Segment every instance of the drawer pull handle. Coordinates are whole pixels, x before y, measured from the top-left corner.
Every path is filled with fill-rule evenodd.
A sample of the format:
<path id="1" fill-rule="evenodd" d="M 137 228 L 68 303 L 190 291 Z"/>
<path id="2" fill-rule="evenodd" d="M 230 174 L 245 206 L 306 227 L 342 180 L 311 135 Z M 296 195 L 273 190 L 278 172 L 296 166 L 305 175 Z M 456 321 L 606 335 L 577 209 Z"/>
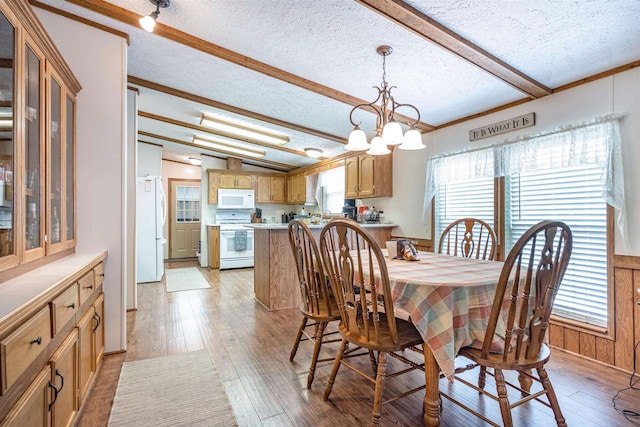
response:
<path id="1" fill-rule="evenodd" d="M 90 285 L 85 287 L 87 289 L 93 289 L 93 284 Z"/>
<path id="2" fill-rule="evenodd" d="M 93 318 L 96 322 L 96 324 L 94 328 L 93 327 L 93 332 L 95 332 L 98 328 L 101 323 L 101 318 L 96 312 L 93 317 Z"/>
<path id="3" fill-rule="evenodd" d="M 75 303 L 71 303 L 71 304 L 66 307 L 68 308 L 75 309 L 76 306 Z"/>
<path id="4" fill-rule="evenodd" d="M 30 340 L 30 344 L 34 344 L 35 343 L 39 345 L 41 345 L 42 341 L 42 340 L 41 336 L 38 336 L 37 338 L 31 341 Z"/>
<path id="5" fill-rule="evenodd" d="M 100 273 L 99 275 L 100 277 L 104 277 L 106 275 L 104 273 Z"/>

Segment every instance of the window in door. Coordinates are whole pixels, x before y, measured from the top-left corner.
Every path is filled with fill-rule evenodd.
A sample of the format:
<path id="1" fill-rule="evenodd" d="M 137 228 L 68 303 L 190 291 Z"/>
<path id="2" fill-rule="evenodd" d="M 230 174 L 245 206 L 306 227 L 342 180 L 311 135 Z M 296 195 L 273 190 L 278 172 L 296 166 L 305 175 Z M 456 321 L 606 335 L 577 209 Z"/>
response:
<path id="1" fill-rule="evenodd" d="M 184 186 L 178 185 L 176 188 L 176 221 L 184 223 L 193 222 L 200 222 L 200 186 Z"/>

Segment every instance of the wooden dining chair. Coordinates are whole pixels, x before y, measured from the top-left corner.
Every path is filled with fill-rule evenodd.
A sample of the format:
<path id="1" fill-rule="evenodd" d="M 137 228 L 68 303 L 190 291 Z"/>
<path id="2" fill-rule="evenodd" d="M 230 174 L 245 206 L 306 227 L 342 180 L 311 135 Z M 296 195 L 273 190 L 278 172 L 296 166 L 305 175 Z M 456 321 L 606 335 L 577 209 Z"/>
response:
<path id="1" fill-rule="evenodd" d="M 418 369 L 424 370 L 424 364 L 413 361 L 403 354 L 395 353 L 413 347 L 421 347 L 423 343 L 422 337 L 412 323 L 395 317 L 390 285 L 386 264 L 380 248 L 369 234 L 354 221 L 347 219 L 337 219 L 328 223 L 323 229 L 320 236 L 320 249 L 326 273 L 329 277 L 341 316 L 339 330 L 342 340 L 324 395 L 325 401 L 329 398 L 340 366 L 344 365 L 363 377 L 373 382 L 375 386 L 371 425 L 380 426 L 381 414 L 381 405 L 425 388 L 423 385 L 382 402 L 383 389 L 385 380 Z M 352 345 L 368 350 L 371 358 L 373 352 L 378 352 L 378 361 L 374 361 L 376 369 L 374 379 L 344 357 L 348 345 Z M 388 355 L 408 364 L 408 368 L 390 374 L 386 372 Z"/>
<path id="2" fill-rule="evenodd" d="M 495 260 L 496 252 L 496 236 L 490 225 L 480 219 L 472 218 L 462 218 L 453 222 L 446 227 L 441 236 L 438 249 L 438 253 L 456 256 L 488 260 Z"/>
<path id="3" fill-rule="evenodd" d="M 544 404 L 552 409 L 558 426 L 567 426 L 544 365 L 550 360 L 550 350 L 544 342 L 555 297 L 569 262 L 572 249 L 572 232 L 566 224 L 556 221 L 543 221 L 533 226 L 524 233 L 510 252 L 502 268 L 484 338 L 481 348 L 463 347 L 458 354 L 471 360 L 475 364 L 470 366 L 493 369 L 497 392 L 497 396 L 484 390 L 485 382 L 484 372 L 490 374 L 489 370 L 483 370 L 477 386 L 456 375 L 456 380 L 499 402 L 503 424 L 497 424 L 469 407 L 466 401 L 464 405 L 445 393 L 440 394 L 494 426 L 513 426 L 511 409 L 533 399 Z M 519 375 L 520 387 L 505 381 L 504 371 L 516 371 Z M 517 402 L 509 403 L 507 384 L 522 393 Z M 541 384 L 541 389 L 533 394 L 530 389 L 533 380 Z M 539 398 L 546 394 L 548 402 Z M 534 368 L 538 375 L 531 374 Z"/>
<path id="4" fill-rule="evenodd" d="M 290 356 L 290 361 L 294 360 L 301 341 L 309 340 L 314 342 L 313 354 L 307 379 L 307 388 L 311 388 L 314 378 L 317 362 L 332 360 L 334 358 L 318 359 L 323 342 L 337 342 L 341 339 L 325 339 L 329 334 L 325 334 L 328 323 L 340 320 L 340 314 L 335 300 L 330 291 L 330 286 L 325 275 L 315 239 L 307 225 L 302 221 L 293 219 L 288 226 L 290 243 L 295 261 L 301 297 L 300 310 L 303 316 Z M 313 334 L 307 333 L 307 328 L 314 328 Z"/>

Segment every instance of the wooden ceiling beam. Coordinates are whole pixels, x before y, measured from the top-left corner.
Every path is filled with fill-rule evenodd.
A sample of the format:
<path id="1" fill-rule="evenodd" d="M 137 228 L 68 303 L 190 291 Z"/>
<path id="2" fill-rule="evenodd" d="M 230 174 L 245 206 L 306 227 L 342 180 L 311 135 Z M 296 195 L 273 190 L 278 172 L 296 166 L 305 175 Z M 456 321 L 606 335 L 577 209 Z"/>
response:
<path id="1" fill-rule="evenodd" d="M 154 28 L 154 34 L 184 45 L 235 64 L 266 75 L 321 95 L 349 105 L 354 106 L 368 102 L 347 94 L 277 68 L 235 52 L 189 34 L 157 22 Z M 139 20 L 141 16 L 128 10 L 114 5 L 102 0 L 66 0 L 69 2 L 88 9 L 132 26 L 139 27 Z M 431 125 L 421 122 L 416 127 L 423 131 L 429 131 L 435 129 Z M 416 119 L 396 114 L 397 121 L 412 121 Z"/>
<path id="2" fill-rule="evenodd" d="M 347 144 L 347 139 L 334 135 L 267 116 L 207 98 L 156 83 L 133 76 L 128 75 L 128 83 L 140 86 L 170 95 L 209 106 L 215 108 L 252 118 L 300 132 L 343 144 Z"/>
<path id="3" fill-rule="evenodd" d="M 485 71 L 532 98 L 539 98 L 551 94 L 552 90 L 538 82 L 466 39 L 414 8 L 401 0 L 356 0 L 356 1 L 397 24 L 452 53 Z"/>
<path id="4" fill-rule="evenodd" d="M 308 155 L 302 150 L 296 150 L 283 146 L 271 144 L 243 137 L 220 131 L 207 127 L 177 120 L 167 117 L 143 111 L 138 111 L 138 116 L 185 128 L 191 129 L 200 132 L 221 136 L 232 139 L 261 146 L 267 148 L 305 157 Z M 326 157 L 319 157 L 318 159 L 322 160 Z"/>
<path id="5" fill-rule="evenodd" d="M 289 171 L 296 169 L 296 167 L 291 165 L 268 160 L 251 157 L 218 149 L 209 149 L 209 151 L 223 154 L 256 162 L 258 166 L 262 163 L 274 166 L 279 169 Z M 206 150 L 205 148 L 194 143 L 173 138 L 162 135 L 141 131 L 137 134 L 140 135 L 165 141 L 188 146 L 200 150 Z"/>

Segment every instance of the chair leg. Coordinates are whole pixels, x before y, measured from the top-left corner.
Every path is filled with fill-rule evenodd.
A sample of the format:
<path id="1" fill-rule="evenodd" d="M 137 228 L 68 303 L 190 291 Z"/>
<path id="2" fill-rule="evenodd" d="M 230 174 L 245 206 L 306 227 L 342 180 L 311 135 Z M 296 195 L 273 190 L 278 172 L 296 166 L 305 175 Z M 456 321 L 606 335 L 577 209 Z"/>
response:
<path id="1" fill-rule="evenodd" d="M 334 362 L 334 364 L 324 393 L 323 400 L 327 401 L 332 391 L 333 386 L 334 382 L 342 361 L 346 347 L 348 343 L 344 338 L 342 341 Z"/>
<path id="2" fill-rule="evenodd" d="M 562 414 L 557 397 L 550 381 L 547 372 L 543 366 L 538 368 L 537 367 L 537 371 L 542 385 L 547 393 L 548 399 L 555 416 L 556 422 L 559 427 L 567 427 L 566 421 Z"/>
<path id="3" fill-rule="evenodd" d="M 506 389 L 505 379 L 502 370 L 496 368 L 494 373 L 496 385 L 503 422 L 503 427 L 513 427 L 513 421 L 512 421 L 510 405 L 508 400 L 507 387 Z"/>
<path id="4" fill-rule="evenodd" d="M 480 389 L 484 389 L 486 382 L 486 369 L 488 369 L 484 366 L 480 366 L 480 369 L 478 379 L 478 386 Z"/>
<path id="5" fill-rule="evenodd" d="M 384 352 L 380 352 L 378 360 L 378 366 L 376 378 L 373 407 L 372 416 L 372 423 L 371 425 L 376 427 L 380 426 L 381 418 L 380 414 L 381 410 L 382 395 L 386 376 L 386 370 L 387 354 Z"/>
<path id="6" fill-rule="evenodd" d="M 320 350 L 321 350 L 322 342 L 327 322 L 320 322 L 316 330 L 315 342 L 313 354 L 311 363 L 308 375 L 307 384 L 307 388 L 310 389 L 312 385 L 314 378 L 316 366 Z"/>
<path id="7" fill-rule="evenodd" d="M 303 332 L 306 326 L 308 319 L 308 318 L 303 316 L 301 324 L 298 330 L 297 336 L 290 354 L 290 360 L 292 363 L 294 359 L 297 352 L 298 347 L 302 337 Z"/>
<path id="8" fill-rule="evenodd" d="M 369 354 L 371 366 L 374 375 L 377 375 L 378 367 L 378 361 L 377 361 L 373 350 L 369 350 Z"/>
<path id="9" fill-rule="evenodd" d="M 521 388 L 527 392 L 522 392 L 522 397 L 525 397 L 530 394 L 530 391 L 533 383 L 533 379 L 529 376 L 524 373 L 524 371 L 520 371 L 519 373 L 518 380 Z M 529 369 L 528 368 L 527 373 L 531 374 L 531 370 Z"/>

